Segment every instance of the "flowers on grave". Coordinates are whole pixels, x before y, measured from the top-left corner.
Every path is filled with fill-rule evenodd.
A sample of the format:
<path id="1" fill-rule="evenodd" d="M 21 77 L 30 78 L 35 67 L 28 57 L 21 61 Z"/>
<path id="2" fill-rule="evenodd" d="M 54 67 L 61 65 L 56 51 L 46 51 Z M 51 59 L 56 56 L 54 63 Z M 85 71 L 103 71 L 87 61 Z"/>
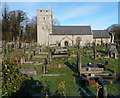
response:
<path id="1" fill-rule="evenodd" d="M 55 95 L 60 96 L 66 96 L 65 92 L 66 94 L 65 81 L 63 81 L 59 83 L 58 88 L 55 93 Z"/>

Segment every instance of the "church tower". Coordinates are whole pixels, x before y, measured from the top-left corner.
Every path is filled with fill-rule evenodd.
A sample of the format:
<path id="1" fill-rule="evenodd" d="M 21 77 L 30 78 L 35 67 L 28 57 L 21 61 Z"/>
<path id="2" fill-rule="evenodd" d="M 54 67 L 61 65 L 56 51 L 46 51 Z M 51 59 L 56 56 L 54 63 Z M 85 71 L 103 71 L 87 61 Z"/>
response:
<path id="1" fill-rule="evenodd" d="M 45 46 L 49 45 L 49 34 L 53 33 L 52 32 L 52 11 L 50 10 L 37 10 L 37 43 L 41 45 L 47 45 Z"/>

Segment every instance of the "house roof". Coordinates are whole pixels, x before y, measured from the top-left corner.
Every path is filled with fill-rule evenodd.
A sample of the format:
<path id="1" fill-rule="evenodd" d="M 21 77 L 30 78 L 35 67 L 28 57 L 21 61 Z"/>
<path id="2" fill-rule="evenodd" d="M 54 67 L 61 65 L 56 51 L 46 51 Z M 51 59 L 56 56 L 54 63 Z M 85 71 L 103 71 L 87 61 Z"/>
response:
<path id="1" fill-rule="evenodd" d="M 52 28 L 53 32 L 52 30 L 53 33 L 50 35 L 92 35 L 91 28 L 90 26 L 53 26 L 53 30 Z"/>
<path id="2" fill-rule="evenodd" d="M 109 32 L 106 30 L 93 30 L 93 38 L 110 38 Z"/>

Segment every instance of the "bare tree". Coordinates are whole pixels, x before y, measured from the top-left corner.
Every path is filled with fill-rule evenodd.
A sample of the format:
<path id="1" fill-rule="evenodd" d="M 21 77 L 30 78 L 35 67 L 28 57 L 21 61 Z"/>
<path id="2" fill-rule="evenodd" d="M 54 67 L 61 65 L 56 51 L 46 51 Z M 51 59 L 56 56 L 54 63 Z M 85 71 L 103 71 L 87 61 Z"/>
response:
<path id="1" fill-rule="evenodd" d="M 52 25 L 55 26 L 59 26 L 60 24 L 59 20 L 55 18 L 55 19 L 52 20 Z"/>
<path id="2" fill-rule="evenodd" d="M 110 32 L 115 33 L 115 40 L 120 40 L 120 25 L 118 24 L 114 24 L 110 26 L 106 29 Z M 112 35 L 111 34 L 111 36 L 112 36 Z"/>

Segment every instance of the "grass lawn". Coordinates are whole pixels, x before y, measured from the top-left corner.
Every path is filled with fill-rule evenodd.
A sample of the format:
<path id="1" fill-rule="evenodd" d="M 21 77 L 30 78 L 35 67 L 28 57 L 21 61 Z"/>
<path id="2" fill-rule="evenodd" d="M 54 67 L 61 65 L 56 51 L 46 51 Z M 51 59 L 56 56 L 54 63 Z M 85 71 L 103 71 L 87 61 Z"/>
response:
<path id="1" fill-rule="evenodd" d="M 40 77 L 39 75 L 35 76 L 32 77 L 36 80 L 40 80 L 38 81 L 42 82 L 43 85 L 45 85 L 45 81 L 49 81 L 48 82 L 50 85 L 49 90 L 50 88 L 51 93 L 55 93 L 55 92 L 58 88 L 59 83 L 62 83 L 60 82 L 65 81 L 65 84 L 66 94 L 70 96 L 79 96 L 79 93 L 76 91 L 78 91 L 78 87 L 75 82 L 75 78 L 72 76 L 73 72 L 68 68 L 58 68 L 60 69 L 56 68 L 49 68 L 48 71 L 49 74 L 64 74 L 66 75 L 56 76 L 48 76 Z"/>
<path id="2" fill-rule="evenodd" d="M 65 62 L 69 61 L 68 62 L 71 64 L 75 66 L 76 64 L 76 59 L 77 61 L 76 57 L 72 57 L 68 60 L 64 61 L 65 60 L 56 60 L 56 61 L 54 60 L 50 62 L 51 67 L 47 67 L 48 74 L 63 74 L 65 75 L 57 76 L 41 76 L 43 75 L 42 68 L 43 65 L 19 65 L 23 68 L 39 68 L 39 72 L 38 75 L 34 76 L 33 77 L 32 75 L 33 79 L 40 81 L 43 85 L 46 85 L 46 81 L 48 81 L 47 84 L 48 82 L 50 86 L 49 87 L 51 93 L 56 93 L 54 92 L 58 89 L 58 85 L 63 81 L 65 81 L 65 85 L 66 91 L 65 91 L 68 96 L 79 96 L 80 94 L 81 93 L 77 90 L 81 89 L 81 91 L 85 92 L 84 89 L 77 85 L 75 77 L 73 75 L 76 73 L 68 67 L 66 66 L 67 67 L 58 68 L 51 66 L 53 65 L 57 65 L 55 66 L 61 65 L 65 65 Z M 101 58 L 102 60 L 97 59 L 95 60 L 90 57 L 91 54 L 91 56 L 93 55 L 92 52 L 89 52 L 85 55 L 81 56 L 81 58 L 82 64 L 89 63 L 89 62 L 94 63 L 101 63 L 99 62 L 105 63 L 105 60 L 108 60 L 110 64 L 106 65 L 106 68 L 108 68 L 116 72 L 117 73 L 119 72 L 118 68 L 119 70 L 118 64 L 119 60 L 118 59 L 108 58 Z M 118 84 L 111 84 L 106 86 L 108 87 L 108 92 L 112 94 L 118 94 Z M 92 92 L 92 93 L 96 95 L 96 86 L 88 86 L 88 88 L 87 89 Z M 39 62 L 44 62 L 44 58 L 32 58 L 32 61 Z M 105 49 L 105 47 L 96 47 L 97 50 L 100 55 L 105 55 L 98 51 L 104 51 Z M 73 50 L 75 54 L 78 50 L 78 49 L 74 48 L 69 48 L 69 53 L 73 53 Z M 80 52 L 82 53 L 86 51 L 92 51 L 92 48 L 87 48 L 89 49 L 79 49 Z M 14 50 L 14 53 L 23 53 L 23 52 L 19 50 L 19 51 Z M 8 57 L 10 60 L 11 54 L 9 54 L 5 56 Z M 48 50 L 47 48 L 43 51 L 47 52 Z M 27 59 L 28 54 L 25 54 L 25 55 Z M 39 55 L 38 53 L 37 55 Z"/>

